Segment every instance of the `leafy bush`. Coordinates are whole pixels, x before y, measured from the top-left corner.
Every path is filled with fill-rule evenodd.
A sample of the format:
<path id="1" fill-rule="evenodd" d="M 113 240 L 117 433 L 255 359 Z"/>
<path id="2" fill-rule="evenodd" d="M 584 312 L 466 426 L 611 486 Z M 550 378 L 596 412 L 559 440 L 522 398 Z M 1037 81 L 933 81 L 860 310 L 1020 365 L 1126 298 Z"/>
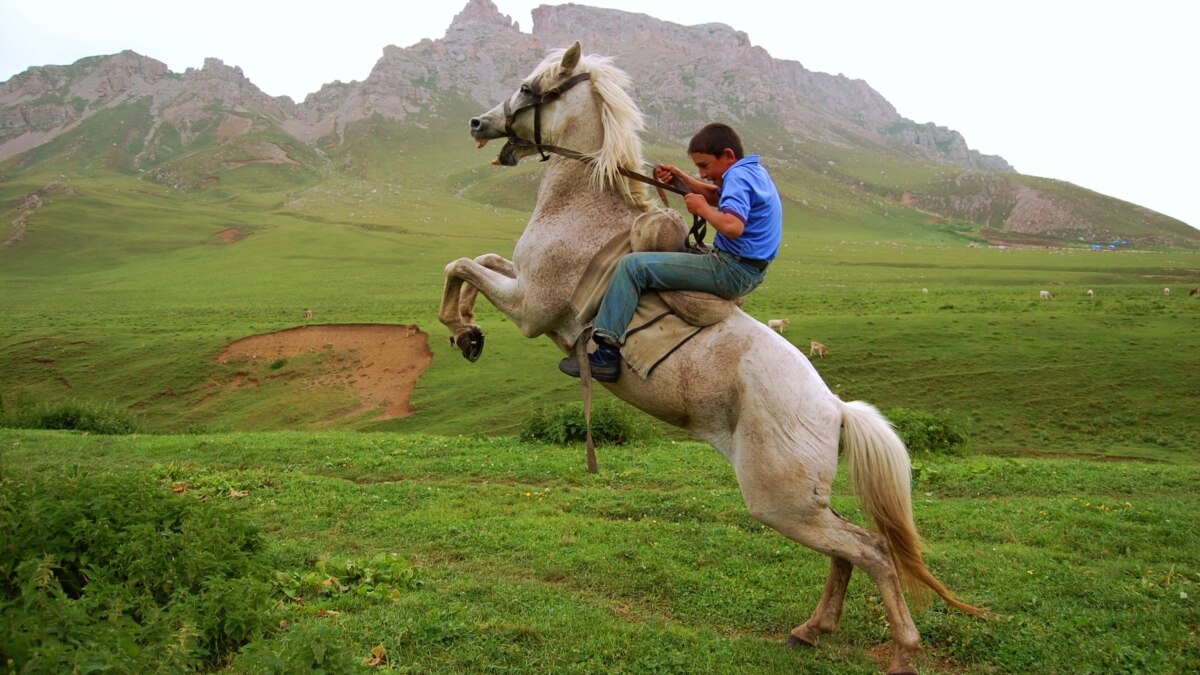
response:
<path id="1" fill-rule="evenodd" d="M 222 666 L 241 645 L 263 635 L 272 625 L 271 609 L 276 600 L 257 527 L 219 499 L 206 502 L 173 494 L 147 477 L 136 475 L 82 475 L 65 472 L 23 480 L 0 476 L 0 616 L 0 661 L 21 672 L 152 672 L 206 669 Z"/>
<path id="2" fill-rule="evenodd" d="M 111 404 L 100 404 L 84 401 L 73 400 L 55 404 L 33 404 L 21 406 L 11 410 L 0 410 L 0 427 L 6 428 L 72 430 L 101 434 L 129 434 L 138 432 L 140 426 L 135 417 L 126 410 Z"/>
<path id="3" fill-rule="evenodd" d="M 952 417 L 947 413 L 938 414 L 896 407 L 886 413 L 901 438 L 905 443 L 911 454 L 966 455 L 968 450 L 968 440 L 965 423 Z"/>
<path id="4" fill-rule="evenodd" d="M 581 401 L 559 405 L 553 409 L 540 408 L 525 419 L 522 426 L 521 439 L 525 441 L 560 444 L 585 441 L 587 428 Z M 646 439 L 650 434 L 648 425 L 627 406 L 618 402 L 605 400 L 593 406 L 591 417 L 592 437 L 597 444 L 609 443 L 618 445 Z"/>
<path id="5" fill-rule="evenodd" d="M 374 600 L 394 599 L 414 584 L 415 568 L 406 560 L 400 556 L 384 554 L 374 557 L 365 563 L 350 561 L 319 561 L 312 571 L 301 573 L 279 571 L 275 572 L 275 584 L 289 598 L 296 601 L 303 599 L 322 596 L 331 597 L 347 594 L 353 597 Z"/>

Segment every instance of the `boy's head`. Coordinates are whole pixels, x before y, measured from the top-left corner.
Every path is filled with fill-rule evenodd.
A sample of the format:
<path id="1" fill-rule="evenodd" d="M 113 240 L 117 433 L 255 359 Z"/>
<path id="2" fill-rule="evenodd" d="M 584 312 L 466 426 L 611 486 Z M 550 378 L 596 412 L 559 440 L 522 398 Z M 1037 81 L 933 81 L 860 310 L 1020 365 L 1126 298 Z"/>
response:
<path id="1" fill-rule="evenodd" d="M 692 137 L 688 149 L 688 154 L 700 153 L 718 156 L 727 148 L 732 150 L 736 159 L 741 160 L 744 155 L 742 144 L 739 136 L 730 126 L 720 123 L 711 123 L 702 128 Z"/>
<path id="2" fill-rule="evenodd" d="M 727 125 L 719 123 L 713 123 L 705 126 L 693 136 L 688 147 L 688 153 L 699 171 L 701 177 L 719 186 L 722 185 L 724 172 L 744 156 L 741 140 L 735 131 Z"/>

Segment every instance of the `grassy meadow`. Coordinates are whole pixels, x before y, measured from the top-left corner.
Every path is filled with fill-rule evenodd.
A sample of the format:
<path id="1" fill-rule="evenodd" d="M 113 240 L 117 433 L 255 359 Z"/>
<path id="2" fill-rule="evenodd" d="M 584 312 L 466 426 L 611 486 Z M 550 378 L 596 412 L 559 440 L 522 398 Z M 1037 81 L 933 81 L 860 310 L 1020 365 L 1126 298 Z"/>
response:
<path id="1" fill-rule="evenodd" d="M 600 448 L 600 474 L 586 475 L 582 449 L 522 443 L 514 435 L 531 411 L 579 400 L 578 382 L 557 373 L 558 352 L 547 340 L 528 340 L 481 298 L 478 319 L 488 336 L 485 356 L 472 365 L 454 351 L 436 318 L 446 262 L 489 252 L 510 255 L 536 195 L 537 165 L 498 170 L 456 125 L 419 128 L 371 120 L 384 143 L 359 148 L 358 160 L 272 184 L 261 165 L 235 169 L 205 191 L 181 192 L 136 176 L 53 162 L 10 173 L 0 186 L 6 221 L 16 217 L 20 196 L 53 184 L 20 242 L 0 250 L 0 402 L 4 409 L 71 399 L 107 403 L 135 412 L 145 433 L 123 436 L 0 429 L 0 488 L 51 475 L 147 476 L 164 490 L 183 485 L 184 499 L 225 500 L 260 526 L 266 557 L 283 575 L 309 575 L 323 561 L 367 561 L 386 553 L 412 561 L 413 583 L 384 599 L 324 591 L 271 609 L 274 626 L 221 667 L 236 672 L 361 669 L 436 672 L 874 672 L 887 664 L 888 636 L 879 599 L 865 575 L 855 574 L 842 626 L 816 651 L 782 650 L 783 640 L 816 606 L 827 561 L 767 530 L 748 518 L 731 471 L 714 451 L 666 427 L 644 445 Z M 982 623 L 935 604 L 916 614 L 925 645 L 919 664 L 925 672 L 1193 672 L 1200 668 L 1200 516 L 1196 516 L 1200 437 L 1200 296 L 1200 252 L 987 248 L 961 224 L 940 221 L 886 199 L 848 199 L 850 188 L 812 168 L 780 162 L 776 176 L 787 198 L 786 244 L 766 283 L 743 305 L 757 319 L 791 318 L 785 337 L 807 353 L 810 339 L 828 344 L 830 356 L 814 365 L 842 398 L 947 414 L 969 428 L 970 457 L 917 457 L 913 492 L 932 570 L 967 601 L 989 606 L 999 618 Z M 237 368 L 216 362 L 217 354 L 236 339 L 300 325 L 308 308 L 317 322 L 418 324 L 435 353 L 414 394 L 415 414 L 403 419 L 341 418 L 346 392 L 297 387 L 308 361 L 261 373 L 259 387 L 229 387 Z M 930 168 L 839 159 L 865 177 L 888 173 L 880 192 L 938 178 Z M 839 482 L 834 508 L 861 523 L 859 507 Z M 647 157 L 683 164 L 679 149 L 649 146 Z"/>
<path id="2" fill-rule="evenodd" d="M 400 555 L 414 570 L 411 580 L 381 599 L 357 593 L 366 583 L 335 577 L 333 593 L 318 585 L 295 598 L 279 585 L 267 632 L 234 655 L 225 672 L 501 672 L 556 673 L 873 673 L 885 668 L 891 647 L 878 593 L 862 572 L 853 576 L 842 624 L 817 650 L 785 650 L 785 638 L 814 608 L 828 570 L 827 559 L 784 539 L 748 517 L 731 472 L 718 455 L 700 443 L 663 441 L 600 450 L 601 473 L 587 474 L 581 448 L 524 444 L 514 439 L 389 433 L 275 432 L 122 437 L 0 430 L 0 479 L 7 488 L 34 475 L 54 482 L 88 475 L 143 476 L 190 499 L 231 506 L 261 526 L 271 572 L 290 580 L 314 573 L 324 562 L 365 565 L 386 555 Z M 1185 673 L 1200 667 L 1197 602 L 1200 586 L 1195 543 L 1200 535 L 1195 464 L 978 456 L 919 462 L 914 481 L 916 516 L 927 542 L 927 561 L 936 575 L 961 597 L 997 613 L 990 621 L 975 620 L 935 602 L 913 614 L 924 641 L 917 664 L 925 673 Z M 863 522 L 857 501 L 848 496 L 842 475 L 832 505 L 846 517 Z"/>
<path id="3" fill-rule="evenodd" d="M 0 366 L 6 374 L 0 392 L 4 404 L 72 398 L 109 402 L 137 411 L 150 431 L 323 429 L 344 404 L 342 392 L 293 392 L 283 376 L 250 391 L 221 387 L 233 374 L 214 357 L 234 339 L 301 325 L 305 308 L 314 311 L 314 323 L 415 323 L 428 334 L 435 358 L 414 393 L 415 414 L 403 420 L 378 421 L 366 414 L 352 428 L 445 434 L 513 432 L 530 408 L 578 399 L 577 384 L 556 372 L 557 350 L 546 340 L 527 340 L 483 300 L 478 317 L 489 339 L 483 360 L 469 364 L 452 349 L 436 319 L 444 265 L 454 258 L 492 252 L 509 255 L 535 197 L 537 166 L 498 170 L 470 150 L 447 165 L 453 184 L 413 175 L 332 179 L 289 193 L 240 192 L 229 186 L 186 195 L 150 182 L 119 176 L 69 181 L 71 193 L 53 193 L 36 213 L 22 242 L 0 251 Z M 765 285 L 749 297 L 743 309 L 759 319 L 789 317 L 786 336 L 807 353 L 809 339 L 828 344 L 832 356 L 816 364 L 835 392 L 881 406 L 945 411 L 971 421 L 976 448 L 991 452 L 1072 452 L 1183 457 L 1200 442 L 1192 408 L 1200 386 L 1200 357 L 1193 348 L 1200 331 L 1200 299 L 1186 295 L 1200 280 L 1200 255 L 1192 251 L 1090 251 L 1082 249 L 1003 249 L 978 246 L 968 237 L 895 207 L 887 214 L 857 202 L 832 210 L 802 183 L 790 190 L 786 244 Z M 0 184 L 7 202 L 52 179 L 33 176 Z M 502 193 L 522 208 L 495 207 L 491 196 Z M 243 238 L 225 244 L 218 234 L 232 228 Z M 1042 288 L 1056 294 L 1052 302 L 1037 299 Z M 884 224 L 896 227 L 890 239 L 879 235 Z"/>

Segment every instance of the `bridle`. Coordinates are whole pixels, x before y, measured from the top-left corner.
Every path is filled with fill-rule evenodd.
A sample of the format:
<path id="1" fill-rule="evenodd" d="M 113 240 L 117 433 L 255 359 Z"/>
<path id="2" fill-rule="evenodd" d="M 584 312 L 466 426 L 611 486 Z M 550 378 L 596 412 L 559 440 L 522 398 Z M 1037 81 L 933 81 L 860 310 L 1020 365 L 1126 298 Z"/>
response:
<path id="1" fill-rule="evenodd" d="M 591 78 L 590 73 L 582 72 L 543 92 L 538 92 L 528 85 L 521 85 L 520 93 L 528 100 L 514 109 L 511 104 L 511 98 L 505 101 L 504 107 L 505 121 L 505 133 L 510 143 L 522 146 L 532 146 L 537 149 L 543 161 L 547 161 L 549 157 L 543 149 L 541 129 L 541 106 L 556 100 L 576 85 Z M 534 108 L 534 139 L 533 143 L 516 135 L 513 125 L 517 114 L 529 108 Z"/>
<path id="2" fill-rule="evenodd" d="M 508 142 L 515 146 L 532 147 L 541 155 L 541 161 L 547 161 L 551 153 L 589 164 L 595 161 L 591 156 L 572 150 L 542 142 L 541 106 L 555 101 L 576 85 L 590 79 L 590 73 L 582 72 L 543 92 L 536 91 L 528 85 L 522 85 L 520 91 L 525 98 L 521 105 L 513 107 L 510 98 L 504 102 L 505 130 Z M 691 191 L 618 166 L 618 172 L 627 178 L 654 186 L 666 206 L 667 200 L 664 190 L 681 195 L 688 195 Z M 517 135 L 513 126 L 517 115 L 528 108 L 534 108 L 534 138 L 532 142 Z M 694 239 L 694 247 L 703 250 L 707 248 L 703 243 L 707 230 L 707 222 L 699 216 L 693 214 L 693 225 L 688 234 Z"/>

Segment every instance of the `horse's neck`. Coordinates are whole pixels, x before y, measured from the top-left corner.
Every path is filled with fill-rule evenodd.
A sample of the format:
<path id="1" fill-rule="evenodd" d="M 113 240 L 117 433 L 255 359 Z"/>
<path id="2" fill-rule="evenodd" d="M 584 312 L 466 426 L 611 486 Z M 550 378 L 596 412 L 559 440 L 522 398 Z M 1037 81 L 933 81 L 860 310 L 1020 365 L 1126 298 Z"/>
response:
<path id="1" fill-rule="evenodd" d="M 539 186 L 538 199 L 531 219 L 522 238 L 533 236 L 544 243 L 563 242 L 569 245 L 570 250 L 562 252 L 577 256 L 586 252 L 589 259 L 616 235 L 629 231 L 635 218 L 641 211 L 613 189 L 600 190 L 590 183 L 586 165 L 576 160 L 556 157 L 549 162 Z"/>

